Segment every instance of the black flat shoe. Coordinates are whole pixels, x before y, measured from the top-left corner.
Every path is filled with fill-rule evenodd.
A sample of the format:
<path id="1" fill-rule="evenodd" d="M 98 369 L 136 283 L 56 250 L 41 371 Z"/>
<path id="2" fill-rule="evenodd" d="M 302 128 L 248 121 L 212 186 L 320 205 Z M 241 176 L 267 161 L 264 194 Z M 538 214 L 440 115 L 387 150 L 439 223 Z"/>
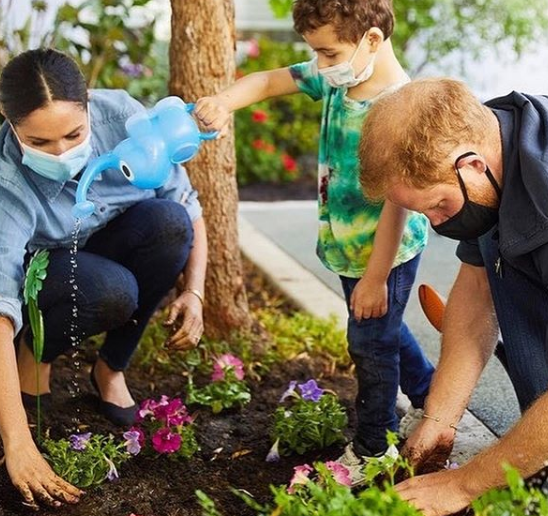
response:
<path id="1" fill-rule="evenodd" d="M 90 373 L 90 380 L 92 385 L 98 394 L 99 400 L 99 411 L 105 418 L 115 425 L 121 427 L 129 427 L 135 423 L 138 409 L 136 404 L 126 408 L 121 407 L 112 403 L 105 401 L 101 398 L 101 394 L 94 375 L 95 367 L 94 363 Z"/>
<path id="2" fill-rule="evenodd" d="M 37 404 L 38 396 L 32 395 L 27 393 L 21 392 L 21 394 L 23 405 L 26 410 L 36 410 Z M 41 395 L 40 396 L 40 402 L 41 410 L 49 411 L 53 402 L 52 393 L 46 393 Z"/>

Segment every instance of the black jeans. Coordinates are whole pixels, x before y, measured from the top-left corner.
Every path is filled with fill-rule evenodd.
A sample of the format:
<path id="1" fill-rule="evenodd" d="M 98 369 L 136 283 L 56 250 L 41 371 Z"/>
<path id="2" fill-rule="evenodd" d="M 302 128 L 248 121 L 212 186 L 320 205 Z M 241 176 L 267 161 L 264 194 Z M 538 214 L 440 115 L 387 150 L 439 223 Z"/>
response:
<path id="1" fill-rule="evenodd" d="M 70 253 L 68 249 L 50 250 L 50 262 L 43 288 L 39 295 L 39 306 L 44 316 L 45 338 L 43 362 L 49 363 L 72 347 L 71 337 L 86 338 L 106 331 L 107 335 L 99 354 L 113 370 L 122 371 L 127 367 L 147 324 L 160 302 L 173 286 L 187 261 L 193 242 L 193 226 L 185 208 L 176 202 L 164 199 L 149 199 L 133 206 L 90 237 L 86 245 L 77 253 L 75 274 L 77 318 L 73 316 L 74 302 L 71 296 L 73 287 L 70 283 Z M 71 324 L 75 324 L 76 332 L 70 332 Z"/>

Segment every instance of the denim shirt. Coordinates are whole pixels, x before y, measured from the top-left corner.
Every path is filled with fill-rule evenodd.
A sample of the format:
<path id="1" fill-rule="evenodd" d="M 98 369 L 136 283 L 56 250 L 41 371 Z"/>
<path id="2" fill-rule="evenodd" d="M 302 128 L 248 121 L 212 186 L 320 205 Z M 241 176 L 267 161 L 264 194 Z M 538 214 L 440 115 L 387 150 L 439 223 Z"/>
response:
<path id="1" fill-rule="evenodd" d="M 75 194 L 78 183 L 75 179 L 61 183 L 44 178 L 23 164 L 21 150 L 9 123 L 4 123 L 0 129 L 0 315 L 11 318 L 17 334 L 22 326 L 22 289 L 24 281 L 24 262 L 26 254 L 41 249 L 70 248 L 75 224 L 71 211 L 75 201 Z M 141 190 L 130 184 L 119 170 L 106 170 L 100 179 L 94 181 L 88 191 L 88 199 L 95 203 L 96 209 L 92 216 L 82 221 L 78 244 L 79 248 L 83 247 L 90 236 L 134 204 L 154 197 L 169 199 L 184 205 L 192 221 L 201 217 L 202 211 L 197 196 L 183 167 L 174 164 L 173 172 L 165 185 L 157 190 Z M 127 137 L 125 123 L 128 117 L 145 108 L 122 90 L 90 90 L 90 98 L 92 159 L 111 150 L 121 141 Z"/>

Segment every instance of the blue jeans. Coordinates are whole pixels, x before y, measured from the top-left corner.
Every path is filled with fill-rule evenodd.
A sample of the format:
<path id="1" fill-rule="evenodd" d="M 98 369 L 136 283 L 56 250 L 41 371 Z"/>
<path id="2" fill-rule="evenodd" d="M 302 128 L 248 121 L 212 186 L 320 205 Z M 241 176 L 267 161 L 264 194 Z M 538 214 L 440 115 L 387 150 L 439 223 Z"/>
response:
<path id="1" fill-rule="evenodd" d="M 47 277 L 39 297 L 39 305 L 44 315 L 45 341 L 43 361 L 49 363 L 71 348 L 71 338 L 70 325 L 76 321 L 78 338 L 86 338 L 106 331 L 107 335 L 99 354 L 113 370 L 121 371 L 126 368 L 147 324 L 160 302 L 174 285 L 187 261 L 193 243 L 193 230 L 192 223 L 184 207 L 176 202 L 164 199 L 151 199 L 136 204 L 91 236 L 86 245 L 77 253 L 75 275 L 77 289 L 76 302 L 78 310 L 77 320 L 72 315 L 74 302 L 71 297 L 72 287 L 69 282 L 71 266 L 69 249 L 51 250 Z"/>
<path id="2" fill-rule="evenodd" d="M 418 343 L 403 320 L 403 314 L 414 282 L 420 259 L 420 255 L 393 269 L 388 279 L 388 311 L 383 317 L 366 319 L 358 322 L 350 311 L 350 297 L 359 279 L 341 277 L 342 284 L 349 312 L 347 335 L 350 354 L 355 365 L 358 383 L 358 394 L 356 399 L 357 429 L 353 447 L 358 455 L 372 456 L 383 452 L 387 449 L 386 434 L 388 430 L 397 432 L 398 418 L 395 411 L 398 385 L 410 399 L 415 408 L 423 408 L 434 370 L 433 366 L 424 355 Z"/>
<path id="3" fill-rule="evenodd" d="M 495 263 L 498 258 L 498 242 L 493 239 L 493 230 L 479 239 L 479 246 L 485 266 L 501 333 L 506 360 L 506 368 L 516 392 L 521 410 L 525 411 L 536 399 L 548 390 L 548 345 L 547 341 L 548 317 L 548 292 L 530 280 L 504 261 L 502 277 L 495 271 Z"/>

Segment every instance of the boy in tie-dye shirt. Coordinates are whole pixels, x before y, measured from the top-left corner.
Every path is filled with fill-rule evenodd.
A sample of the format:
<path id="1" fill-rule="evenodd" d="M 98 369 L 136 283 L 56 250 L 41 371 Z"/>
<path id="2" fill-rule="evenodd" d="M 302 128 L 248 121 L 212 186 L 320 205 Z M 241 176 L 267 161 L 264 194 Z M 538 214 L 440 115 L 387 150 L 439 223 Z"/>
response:
<path id="1" fill-rule="evenodd" d="M 386 445 L 386 431 L 399 429 L 395 408 L 398 386 L 409 396 L 413 407 L 400 426 L 401 430 L 420 419 L 433 372 L 433 368 L 403 320 L 403 314 L 415 277 L 421 253 L 427 242 L 427 219 L 416 213 L 408 213 L 392 204 L 372 205 L 366 201 L 359 185 L 358 149 L 361 127 L 373 102 L 409 80 L 395 57 L 390 40 L 394 22 L 391 0 L 296 0 L 293 9 L 295 27 L 317 55 L 313 60 L 286 68 L 250 74 L 215 96 L 201 98 L 196 105 L 196 114 L 209 129 L 222 130 L 233 111 L 270 97 L 301 92 L 323 102 L 319 152 L 319 230 L 317 254 L 326 267 L 340 276 L 349 311 L 348 334 L 349 352 L 356 366 L 358 385 L 356 408 L 358 422 L 355 438 L 338 460 L 351 470 L 354 485 L 363 482 L 363 465 L 372 457 L 381 457 L 398 452 Z"/>

